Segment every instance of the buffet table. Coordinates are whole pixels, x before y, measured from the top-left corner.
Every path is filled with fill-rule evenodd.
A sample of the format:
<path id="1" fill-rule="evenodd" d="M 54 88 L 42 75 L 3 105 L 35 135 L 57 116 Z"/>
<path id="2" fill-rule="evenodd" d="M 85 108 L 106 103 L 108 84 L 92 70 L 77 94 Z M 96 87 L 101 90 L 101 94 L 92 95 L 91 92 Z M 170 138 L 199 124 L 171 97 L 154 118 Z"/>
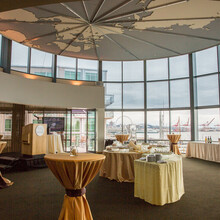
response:
<path id="1" fill-rule="evenodd" d="M 192 157 L 201 159 L 205 160 L 212 161 L 220 163 L 220 144 L 215 143 L 209 144 L 211 143 L 193 142 L 189 142 L 187 147 L 186 156 L 187 157 Z"/>
<path id="2" fill-rule="evenodd" d="M 105 158 L 105 156 L 100 154 L 94 154 L 82 153 L 75 156 L 70 156 L 70 154 L 62 153 L 64 154 L 51 154 L 44 157 L 47 165 L 55 176 L 66 190 L 66 194 L 65 194 L 61 212 L 60 213 L 59 220 L 68 220 L 72 219 L 89 220 L 93 219 L 88 202 L 85 195 L 86 190 L 85 188 L 92 180 L 96 176 L 102 165 Z"/>
<path id="3" fill-rule="evenodd" d="M 51 153 L 54 154 L 59 153 L 63 153 L 63 151 L 64 153 L 61 139 L 61 135 L 55 134 L 51 135 L 47 135 L 47 153 Z"/>
<path id="4" fill-rule="evenodd" d="M 0 189 L 8 187 L 14 184 L 13 183 L 12 181 L 11 183 L 11 181 L 7 179 L 2 176 L 1 171 L 0 174 Z M 6 147 L 7 143 L 7 142 L 0 141 L 0 155 L 5 147 Z"/>
<path id="5" fill-rule="evenodd" d="M 100 176 L 105 177 L 111 180 L 115 180 L 119 182 L 134 182 L 134 161 L 135 159 L 139 159 L 141 157 L 142 153 L 132 152 L 113 152 L 104 150 L 103 153 L 106 157 L 106 158 L 100 171 Z"/>
<path id="6" fill-rule="evenodd" d="M 177 144 L 181 136 L 182 135 L 172 134 L 168 134 L 167 136 L 170 141 L 171 145 L 170 143 L 170 151 L 174 152 L 174 153 L 179 155 L 181 154 L 180 152 Z"/>
<path id="7" fill-rule="evenodd" d="M 147 162 L 140 160 L 135 160 L 134 163 L 135 174 L 134 191 L 134 196 L 143 199 L 147 202 L 154 205 L 159 205 L 161 206 L 168 203 L 172 203 L 178 201 L 184 193 L 183 173 L 182 166 L 182 157 L 178 155 L 173 155 L 164 161 L 168 162 L 166 163 Z"/>

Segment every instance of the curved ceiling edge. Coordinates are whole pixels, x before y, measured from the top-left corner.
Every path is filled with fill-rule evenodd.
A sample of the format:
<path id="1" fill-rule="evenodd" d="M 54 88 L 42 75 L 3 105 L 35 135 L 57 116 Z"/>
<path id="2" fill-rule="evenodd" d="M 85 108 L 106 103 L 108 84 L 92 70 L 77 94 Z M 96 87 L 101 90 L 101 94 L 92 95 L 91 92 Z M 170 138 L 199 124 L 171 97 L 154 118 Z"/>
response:
<path id="1" fill-rule="evenodd" d="M 58 3 L 65 2 L 80 1 L 78 0 L 1 0 L 1 3 L 0 12 L 8 11 L 21 8 L 25 8 L 30 7 L 44 5 Z"/>

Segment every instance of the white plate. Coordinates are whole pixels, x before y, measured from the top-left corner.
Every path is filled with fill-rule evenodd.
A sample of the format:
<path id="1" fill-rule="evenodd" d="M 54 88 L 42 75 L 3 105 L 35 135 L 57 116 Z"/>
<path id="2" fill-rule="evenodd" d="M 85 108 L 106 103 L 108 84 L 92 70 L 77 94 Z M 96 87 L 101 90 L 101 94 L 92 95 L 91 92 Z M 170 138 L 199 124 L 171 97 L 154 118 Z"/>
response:
<path id="1" fill-rule="evenodd" d="M 160 160 L 156 162 L 162 164 L 164 163 L 168 163 L 167 162 L 163 160 Z"/>
<path id="2" fill-rule="evenodd" d="M 145 161 L 146 161 L 146 157 L 141 157 L 140 160 Z"/>

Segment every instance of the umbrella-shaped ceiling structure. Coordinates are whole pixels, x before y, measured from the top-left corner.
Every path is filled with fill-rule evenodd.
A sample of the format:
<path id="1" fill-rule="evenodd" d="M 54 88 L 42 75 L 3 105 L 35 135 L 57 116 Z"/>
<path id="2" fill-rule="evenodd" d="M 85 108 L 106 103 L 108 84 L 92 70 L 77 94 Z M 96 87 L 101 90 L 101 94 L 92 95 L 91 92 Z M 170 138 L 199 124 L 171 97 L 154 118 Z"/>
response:
<path id="1" fill-rule="evenodd" d="M 91 59 L 106 60 L 134 60 L 149 59 L 173 56 L 188 53 L 213 46 L 219 44 L 220 40 L 220 1 L 216 0 L 83 0 L 76 1 L 44 5 L 8 11 L 0 13 L 0 33 L 8 38 L 34 48 L 60 55 Z"/>

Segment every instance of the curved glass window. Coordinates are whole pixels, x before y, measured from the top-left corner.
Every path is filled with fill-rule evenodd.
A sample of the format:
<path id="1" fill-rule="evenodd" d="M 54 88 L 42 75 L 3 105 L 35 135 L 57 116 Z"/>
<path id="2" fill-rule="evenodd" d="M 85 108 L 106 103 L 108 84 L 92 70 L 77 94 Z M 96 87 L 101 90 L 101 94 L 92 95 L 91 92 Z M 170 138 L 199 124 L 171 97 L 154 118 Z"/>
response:
<path id="1" fill-rule="evenodd" d="M 102 80 L 105 81 L 122 81 L 122 62 L 107 61 L 103 61 L 102 64 Z"/>
<path id="2" fill-rule="evenodd" d="M 98 61 L 94 60 L 92 60 L 78 59 L 77 77 L 78 80 L 95 81 L 98 81 Z"/>
<path id="3" fill-rule="evenodd" d="M 119 112 L 113 111 L 109 111 L 105 112 L 106 129 L 106 133 L 105 138 L 108 139 L 115 139 L 115 134 L 120 133 L 122 133 L 122 113 L 120 110 Z"/>
<path id="4" fill-rule="evenodd" d="M 131 61 L 129 62 L 123 62 L 123 81 L 143 81 L 144 79 L 144 70 L 143 61 Z"/>
<path id="5" fill-rule="evenodd" d="M 220 128 L 220 108 L 214 108 L 212 109 L 201 109 L 197 110 L 198 132 L 198 138 L 196 139 L 203 141 L 205 140 L 205 137 L 211 137 L 212 139 L 212 141 L 218 141 Z"/>
<path id="6" fill-rule="evenodd" d="M 190 102 L 189 85 L 189 81 L 188 79 L 185 79 L 181 80 L 174 80 L 170 81 L 170 106 L 171 108 L 182 107 L 188 107 L 190 106 Z"/>
<path id="7" fill-rule="evenodd" d="M 194 74 L 197 75 L 201 75 L 205 74 L 218 72 L 218 68 L 217 53 L 217 47 L 213 47 L 213 48 L 208 49 L 194 53 L 195 64 L 194 67 Z"/>
<path id="8" fill-rule="evenodd" d="M 167 134 L 169 134 L 169 112 L 167 111 L 147 111 L 147 139 L 152 140 L 160 140 L 167 139 Z"/>
<path id="9" fill-rule="evenodd" d="M 38 75 L 52 77 L 55 67 L 57 71 L 56 77 L 73 80 L 99 81 L 99 74 L 102 74 L 102 80 L 105 84 L 106 129 L 106 138 L 114 138 L 115 133 L 136 131 L 136 139 L 143 141 L 150 140 L 162 140 L 167 139 L 167 133 L 181 133 L 182 140 L 190 140 L 191 136 L 190 112 L 195 109 L 194 123 L 196 128 L 195 132 L 198 140 L 204 140 L 204 136 L 211 136 L 213 131 L 214 140 L 217 140 L 217 134 L 220 130 L 219 122 L 220 96 L 219 98 L 220 84 L 220 74 L 219 69 L 220 46 L 214 47 L 188 55 L 183 55 L 174 57 L 143 61 L 102 61 L 92 60 L 88 60 L 61 56 L 57 56 L 57 63 L 53 61 L 54 55 L 34 49 L 29 48 L 16 42 L 12 42 L 11 69 L 23 72 L 29 72 Z M 2 51 L 2 37 L 0 34 L 0 56 Z M 194 106 L 190 106 L 190 98 L 194 96 Z M 191 78 L 189 73 L 194 73 Z M 102 70 L 98 70 L 102 65 Z M 192 62 L 192 66 L 188 64 Z"/>
<path id="10" fill-rule="evenodd" d="M 197 90 L 196 91 L 197 97 L 196 102 L 197 106 L 204 106 L 215 105 L 219 105 L 219 89 L 218 76 L 217 74 L 215 75 L 200 77 L 196 78 L 196 86 Z"/>
<path id="11" fill-rule="evenodd" d="M 52 75 L 52 54 L 40 51 L 35 49 L 31 49 L 31 64 L 30 73 L 37 75 L 51 77 Z"/>
<path id="12" fill-rule="evenodd" d="M 11 64 L 11 69 L 18 71 L 24 72 L 27 73 L 28 71 L 28 63 L 29 49 L 28 47 L 18 43 L 14 41 L 12 41 L 12 47 Z"/>
<path id="13" fill-rule="evenodd" d="M 168 79 L 168 59 L 166 58 L 164 59 L 162 59 L 150 60 L 146 62 L 147 76 L 147 81 L 154 80 L 163 80 Z"/>
<path id="14" fill-rule="evenodd" d="M 147 108 L 167 108 L 169 107 L 168 98 L 168 82 L 166 81 L 164 82 L 155 82 L 147 83 Z"/>
<path id="15" fill-rule="evenodd" d="M 123 86 L 123 108 L 126 109 L 143 109 L 144 107 L 144 83 L 124 83 Z"/>
<path id="16" fill-rule="evenodd" d="M 75 80 L 76 78 L 76 59 L 74 58 L 67 57 L 61 56 L 57 56 L 57 78 L 61 78 Z"/>
<path id="17" fill-rule="evenodd" d="M 191 126 L 190 111 L 188 110 L 179 110 L 177 111 L 171 111 L 171 132 L 175 134 L 181 134 L 181 140 L 190 140 L 191 138 Z"/>
<path id="18" fill-rule="evenodd" d="M 105 105 L 107 109 L 122 109 L 122 84 L 120 83 L 106 83 L 105 86 Z"/>
<path id="19" fill-rule="evenodd" d="M 142 141 L 144 141 L 144 112 L 142 111 L 131 111 L 127 112 L 123 112 L 123 132 L 129 134 L 130 134 L 130 139 Z"/>
<path id="20" fill-rule="evenodd" d="M 182 55 L 184 56 L 180 56 L 169 58 L 170 77 L 170 79 L 180 78 L 185 77 L 189 77 L 189 59 L 188 55 Z"/>

